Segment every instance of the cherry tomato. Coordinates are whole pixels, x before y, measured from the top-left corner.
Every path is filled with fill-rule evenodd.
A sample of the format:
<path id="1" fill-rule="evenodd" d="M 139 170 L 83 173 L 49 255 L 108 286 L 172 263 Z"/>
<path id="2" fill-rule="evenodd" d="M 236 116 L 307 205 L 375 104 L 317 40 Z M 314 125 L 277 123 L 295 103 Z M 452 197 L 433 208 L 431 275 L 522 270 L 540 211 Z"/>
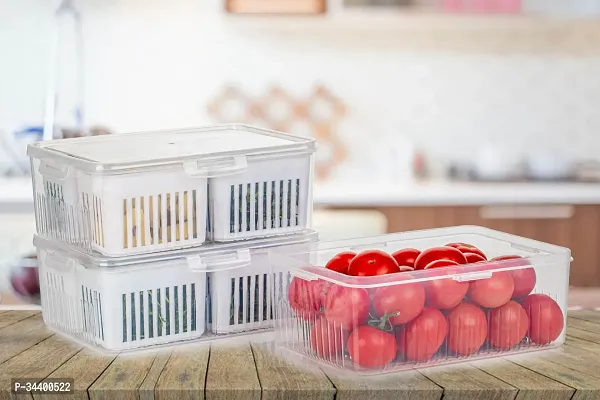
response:
<path id="1" fill-rule="evenodd" d="M 400 270 L 400 272 L 409 272 L 414 271 L 414 268 L 413 268 L 409 266 L 399 266 Z"/>
<path id="2" fill-rule="evenodd" d="M 388 274 L 400 272 L 400 269 L 395 259 L 390 255 L 382 251 L 376 250 L 369 250 L 360 253 L 351 260 L 348 269 L 348 275 L 357 276 L 371 276 Z"/>
<path id="3" fill-rule="evenodd" d="M 471 264 L 472 263 L 485 262 L 486 260 L 484 257 L 477 253 L 472 253 L 466 252 L 468 253 L 463 253 L 466 259 L 467 259 L 467 263 Z"/>
<path id="4" fill-rule="evenodd" d="M 535 287 L 537 277 L 534 267 L 512 270 L 511 272 L 514 282 L 514 292 L 512 298 L 515 299 L 523 299 L 532 292 Z M 506 255 L 494 258 L 489 261 L 498 261 L 514 259 L 520 259 L 523 257 L 516 255 Z"/>
<path id="5" fill-rule="evenodd" d="M 312 325 L 310 332 L 310 344 L 313 351 L 323 358 L 328 358 L 332 356 L 342 356 L 343 352 L 342 351 L 344 346 L 347 342 L 349 332 L 338 327 L 337 330 L 333 324 L 328 322 L 326 318 L 321 317 Z"/>
<path id="6" fill-rule="evenodd" d="M 370 301 L 369 294 L 366 289 L 345 287 L 337 285 L 332 285 L 328 290 L 325 298 L 324 313 L 326 318 L 337 327 L 347 330 L 351 330 L 356 327 L 365 323 L 368 317 Z"/>
<path id="7" fill-rule="evenodd" d="M 350 261 L 357 255 L 353 252 L 341 252 L 335 256 L 326 264 L 325 268 L 338 272 L 345 274 L 347 274 Z"/>
<path id="8" fill-rule="evenodd" d="M 425 269 L 426 266 L 433 261 L 442 259 L 447 260 L 455 261 L 459 264 L 466 264 L 467 260 L 461 251 L 452 247 L 436 247 L 425 250 L 418 256 L 415 262 L 415 269 L 420 270 Z"/>
<path id="9" fill-rule="evenodd" d="M 441 260 L 436 260 L 429 263 L 424 269 L 429 269 L 440 268 L 449 266 L 453 266 L 460 265 L 456 262 L 451 260 L 443 259 L 439 259 Z"/>
<path id="10" fill-rule="evenodd" d="M 388 286 L 377 288 L 372 298 L 373 308 L 379 317 L 389 316 L 389 322 L 393 325 L 398 325 L 406 323 L 413 319 L 422 311 L 425 304 L 425 291 L 422 283 L 408 283 L 400 285 Z"/>
<path id="11" fill-rule="evenodd" d="M 396 251 L 391 255 L 397 262 L 400 267 L 405 266 L 410 267 L 414 269 L 415 261 L 418 256 L 419 256 L 420 252 L 419 250 L 412 248 L 407 248 Z"/>
<path id="12" fill-rule="evenodd" d="M 494 272 L 490 278 L 486 279 L 477 280 L 470 282 L 470 286 L 467 294 L 468 298 L 475 303 L 483 307 L 490 308 L 495 308 L 506 304 L 512 297 L 514 290 L 514 282 L 510 272 L 502 271 L 498 272 Z"/>
<path id="13" fill-rule="evenodd" d="M 510 301 L 503 306 L 490 310 L 489 315 L 489 341 L 492 346 L 501 349 L 509 349 L 520 343 L 526 335 L 529 328 L 529 318 L 524 308 L 518 303 L 514 301 Z"/>
<path id="14" fill-rule="evenodd" d="M 288 289 L 288 300 L 291 307 L 301 319 L 308 320 L 320 313 L 322 305 L 322 299 L 319 292 L 320 286 L 317 286 L 324 284 L 324 281 L 309 281 L 294 277 L 292 280 Z"/>
<path id="15" fill-rule="evenodd" d="M 477 351 L 484 344 L 487 334 L 487 321 L 485 313 L 477 306 L 467 302 L 463 302 L 449 312 L 447 317 L 449 326 L 448 339 L 448 348 L 452 351 L 460 355 L 469 355 Z"/>
<path id="16" fill-rule="evenodd" d="M 528 335 L 532 342 L 541 345 L 550 343 L 559 337 L 564 327 L 564 315 L 559 305 L 549 296 L 541 294 L 532 294 L 525 298 L 522 304 L 529 318 L 529 330 Z"/>
<path id="17" fill-rule="evenodd" d="M 483 252 L 479 249 L 471 244 L 459 242 L 458 242 L 453 243 L 445 244 L 447 245 L 445 246 L 457 248 L 459 250 L 464 253 L 473 253 L 478 254 L 485 260 L 487 260 L 487 258 Z"/>
<path id="18" fill-rule="evenodd" d="M 420 315 L 406 325 L 397 331 L 398 349 L 400 355 L 405 356 L 407 360 L 414 361 L 425 361 L 431 358 L 440 347 L 446 337 L 448 329 L 448 324 L 444 315 L 438 310 L 430 308 L 424 308 Z"/>
<path id="19" fill-rule="evenodd" d="M 382 367 L 388 364 L 396 357 L 397 351 L 397 345 L 395 335 L 385 332 L 370 326 L 360 326 L 350 333 L 348 340 L 348 352 L 352 360 L 360 366 L 370 368 Z"/>
<path id="20" fill-rule="evenodd" d="M 441 309 L 449 309 L 458 305 L 463 299 L 469 288 L 469 282 L 461 282 L 454 280 L 450 277 L 439 277 L 439 278 L 431 281 L 425 282 L 424 285 L 426 293 L 426 304 L 430 307 Z"/>

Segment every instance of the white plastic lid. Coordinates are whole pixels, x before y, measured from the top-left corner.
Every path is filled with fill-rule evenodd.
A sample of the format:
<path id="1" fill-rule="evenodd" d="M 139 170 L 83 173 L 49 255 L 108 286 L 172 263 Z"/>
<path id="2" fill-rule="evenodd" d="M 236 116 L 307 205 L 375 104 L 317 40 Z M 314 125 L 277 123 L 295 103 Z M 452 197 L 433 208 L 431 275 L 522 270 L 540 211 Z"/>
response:
<path id="1" fill-rule="evenodd" d="M 221 161 L 242 156 L 249 158 L 286 157 L 293 154 L 312 153 L 316 150 L 315 140 L 239 124 L 232 124 L 199 128 L 108 135 L 55 140 L 35 143 L 28 146 L 27 153 L 30 157 L 70 166 L 89 172 L 96 172 L 155 167 L 162 167 L 173 164 L 199 163 L 208 166 L 219 166 Z"/>
<path id="2" fill-rule="evenodd" d="M 153 263 L 180 260 L 188 261 L 198 259 L 202 265 L 201 271 L 211 272 L 244 266 L 249 263 L 250 252 L 266 249 L 278 246 L 299 245 L 305 243 L 318 241 L 318 233 L 313 230 L 305 230 L 297 234 L 278 236 L 226 243 L 212 243 L 197 247 L 146 254 L 135 255 L 120 257 L 108 257 L 100 255 L 90 255 L 54 241 L 35 235 L 33 241 L 34 247 L 51 252 L 58 253 L 71 259 L 75 259 L 86 268 L 113 268 L 135 266 L 148 266 Z"/>

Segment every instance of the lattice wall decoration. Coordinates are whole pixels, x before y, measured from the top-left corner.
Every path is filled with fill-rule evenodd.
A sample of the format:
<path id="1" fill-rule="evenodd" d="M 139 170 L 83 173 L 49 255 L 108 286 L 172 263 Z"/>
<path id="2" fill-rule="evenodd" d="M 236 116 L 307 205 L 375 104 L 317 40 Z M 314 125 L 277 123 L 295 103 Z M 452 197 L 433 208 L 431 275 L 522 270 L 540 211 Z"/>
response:
<path id="1" fill-rule="evenodd" d="M 226 86 L 208 103 L 207 108 L 209 115 L 219 123 L 241 122 L 285 132 L 317 138 L 318 147 L 315 165 L 316 178 L 321 181 L 328 178 L 333 170 L 346 159 L 346 148 L 336 133 L 336 128 L 346 114 L 346 105 L 323 85 L 317 85 L 312 91 L 308 97 L 298 99 L 291 95 L 279 86 L 272 86 L 264 95 L 256 96 L 249 95 L 235 86 Z"/>

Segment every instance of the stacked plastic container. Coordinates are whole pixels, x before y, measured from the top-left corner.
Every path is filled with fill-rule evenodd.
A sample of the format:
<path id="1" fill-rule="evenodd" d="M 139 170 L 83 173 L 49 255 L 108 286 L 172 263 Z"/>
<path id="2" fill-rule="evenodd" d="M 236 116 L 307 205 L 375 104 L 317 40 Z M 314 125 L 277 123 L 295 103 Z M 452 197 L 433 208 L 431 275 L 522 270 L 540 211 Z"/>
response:
<path id="1" fill-rule="evenodd" d="M 121 134 L 41 142 L 28 146 L 32 169 L 37 231 L 34 242 L 38 252 L 43 318 L 47 325 L 68 336 L 108 350 L 121 351 L 182 341 L 251 332 L 273 327 L 275 291 L 287 289 L 289 270 L 274 272 L 269 266 L 266 250 L 277 246 L 301 244 L 317 240 L 316 232 L 309 230 L 312 207 L 312 189 L 314 140 L 240 125 L 227 125 L 195 129 Z"/>
<path id="2" fill-rule="evenodd" d="M 269 250 L 269 257 L 273 270 L 291 269 L 292 278 L 288 291 L 276 293 L 276 344 L 282 354 L 305 365 L 313 363 L 341 372 L 374 375 L 409 369 L 522 353 L 559 346 L 565 341 L 569 276 L 571 254 L 569 249 L 480 227 L 464 226 L 393 234 L 331 242 L 319 242 Z M 384 270 L 394 263 L 392 257 L 405 267 L 394 273 L 372 276 L 365 270 L 374 265 Z M 352 259 L 348 268 L 365 276 L 336 272 L 348 258 Z"/>

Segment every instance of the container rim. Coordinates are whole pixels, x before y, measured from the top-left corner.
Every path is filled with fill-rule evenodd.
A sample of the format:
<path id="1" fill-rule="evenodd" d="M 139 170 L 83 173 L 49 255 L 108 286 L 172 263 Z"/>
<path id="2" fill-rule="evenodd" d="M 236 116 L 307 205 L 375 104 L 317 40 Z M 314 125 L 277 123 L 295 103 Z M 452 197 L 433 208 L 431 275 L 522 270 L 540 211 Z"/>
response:
<path id="1" fill-rule="evenodd" d="M 313 154 L 317 149 L 316 139 L 281 132 L 257 127 L 245 124 L 221 124 L 205 126 L 175 129 L 168 129 L 152 131 L 140 131 L 128 133 L 51 140 L 32 143 L 27 146 L 27 154 L 31 159 L 49 160 L 60 165 L 67 165 L 79 170 L 91 173 L 123 173 L 131 170 L 161 168 L 197 161 L 214 165 L 237 156 L 243 156 L 250 160 L 255 160 L 275 158 L 285 158 L 302 154 Z M 228 130 L 244 131 L 285 140 L 290 143 L 263 148 L 248 148 L 241 150 L 218 152 L 185 156 L 186 157 L 167 157 L 160 159 L 131 162 L 111 163 L 104 163 L 77 156 L 62 151 L 54 147 L 64 143 L 103 142 L 114 140 L 115 136 L 125 135 L 129 137 L 136 136 L 145 136 L 155 134 L 165 134 L 206 133 L 224 131 Z M 220 168 L 216 167 L 217 173 Z"/>
<path id="2" fill-rule="evenodd" d="M 307 246 L 296 246 L 292 245 L 275 249 L 269 251 L 288 256 L 293 256 L 322 251 L 345 250 L 349 249 L 361 251 L 366 249 L 366 246 L 371 246 L 384 245 L 388 242 L 393 242 L 405 240 L 429 239 L 453 235 L 466 234 L 472 234 L 484 236 L 496 240 L 510 243 L 517 249 L 533 252 L 543 252 L 553 254 L 570 254 L 570 249 L 563 247 L 527 238 L 476 225 L 461 225 L 451 227 L 427 229 L 392 233 L 380 235 L 338 240 L 322 241 L 316 241 Z"/>
<path id="3" fill-rule="evenodd" d="M 196 247 L 169 250 L 160 252 L 114 257 L 105 256 L 98 253 L 90 254 L 72 247 L 34 234 L 33 243 L 37 249 L 64 254 L 70 258 L 76 260 L 87 268 L 111 269 L 122 267 L 138 266 L 142 264 L 180 260 L 193 260 L 198 258 L 209 257 L 220 261 L 225 256 L 246 250 L 253 252 L 260 252 L 271 247 L 285 245 L 298 245 L 318 240 L 318 233 L 313 230 L 307 229 L 296 234 L 280 235 L 267 238 L 249 239 L 249 240 L 224 243 L 211 243 Z M 226 263 L 215 268 L 208 268 L 199 272 L 213 272 L 232 268 Z"/>
<path id="4" fill-rule="evenodd" d="M 570 249 L 478 226 L 465 225 L 461 226 L 394 233 L 357 239 L 348 239 L 333 241 L 317 241 L 300 246 L 292 245 L 268 250 L 271 265 L 276 260 L 282 261 L 289 260 L 297 265 L 297 269 L 291 274 L 305 280 L 313 280 L 322 279 L 342 286 L 358 288 L 372 288 L 442 279 L 474 280 L 483 279 L 491 273 L 529 268 L 533 266 L 551 263 L 556 260 L 556 256 L 564 257 L 566 261 L 571 262 L 571 253 Z M 376 247 L 383 247 L 389 242 L 398 242 L 403 240 L 428 239 L 458 234 L 475 234 L 510 243 L 515 249 L 529 251 L 533 255 L 517 259 L 513 259 L 491 262 L 484 264 L 471 263 L 454 267 L 448 267 L 429 270 L 422 270 L 375 276 L 355 277 L 325 269 L 324 266 L 317 266 L 305 261 L 300 256 L 322 252 L 338 252 L 350 250 L 360 251 L 365 250 L 367 246 Z"/>

